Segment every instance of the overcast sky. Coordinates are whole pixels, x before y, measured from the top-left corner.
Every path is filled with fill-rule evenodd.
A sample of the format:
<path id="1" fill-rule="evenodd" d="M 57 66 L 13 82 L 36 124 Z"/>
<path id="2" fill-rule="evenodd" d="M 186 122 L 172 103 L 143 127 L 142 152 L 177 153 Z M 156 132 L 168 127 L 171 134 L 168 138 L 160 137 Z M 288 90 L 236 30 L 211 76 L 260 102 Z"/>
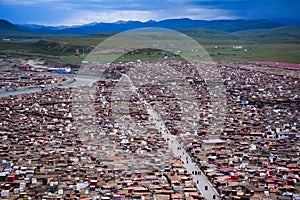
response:
<path id="1" fill-rule="evenodd" d="M 32 24 L 55 25 L 79 25 L 94 22 L 115 22 L 121 20 L 127 21 L 132 20 L 144 21 L 153 20 L 158 20 L 174 18 L 185 18 L 209 20 L 222 19 L 263 19 L 286 18 L 300 18 L 300 0 L 153 0 L 149 1 L 145 0 L 0 0 L 0 18 L 10 21 L 17 24 Z"/>

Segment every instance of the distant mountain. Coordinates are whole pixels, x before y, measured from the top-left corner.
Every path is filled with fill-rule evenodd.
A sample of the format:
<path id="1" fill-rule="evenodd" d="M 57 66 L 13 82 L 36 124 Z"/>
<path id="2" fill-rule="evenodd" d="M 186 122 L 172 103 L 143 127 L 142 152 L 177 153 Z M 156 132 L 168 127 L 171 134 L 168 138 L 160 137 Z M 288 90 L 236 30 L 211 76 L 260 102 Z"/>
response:
<path id="1" fill-rule="evenodd" d="M 236 36 L 233 36 L 233 34 L 228 32 L 216 30 L 200 28 L 196 28 L 192 29 L 180 30 L 180 32 L 181 32 L 193 38 L 193 39 L 202 40 L 235 40 L 240 39 Z"/>
<path id="2" fill-rule="evenodd" d="M 180 19 L 170 19 L 159 21 L 155 21 L 151 20 L 146 22 L 134 21 L 119 21 L 115 23 L 93 23 L 80 26 L 62 27 L 47 26 L 33 25 L 18 25 L 19 28 L 27 32 L 38 34 L 73 34 L 82 35 L 91 34 L 99 32 L 120 32 L 132 29 L 146 27 L 156 27 L 167 28 L 175 30 L 181 30 L 199 28 L 211 29 L 216 30 L 228 32 L 232 32 L 245 30 L 250 29 L 268 29 L 283 26 L 282 23 L 266 20 L 214 20 L 210 21 L 202 20 L 193 20 L 186 18 Z"/>
<path id="3" fill-rule="evenodd" d="M 1 35 L 16 34 L 24 34 L 24 31 L 22 29 L 15 25 L 5 20 L 1 19 L 0 20 L 0 33 Z"/>
<path id="4" fill-rule="evenodd" d="M 65 29 L 75 28 L 78 26 L 48 26 L 32 24 L 27 24 L 23 25 L 15 25 L 18 27 L 22 30 L 29 33 L 38 34 L 61 34 L 61 30 L 62 31 Z"/>
<path id="5" fill-rule="evenodd" d="M 163 27 L 177 30 L 181 30 L 193 28 L 203 28 L 217 30 L 229 32 L 233 32 L 242 30 L 253 29 L 265 29 L 278 27 L 283 26 L 283 24 L 276 22 L 265 20 L 214 20 L 210 21 L 202 20 L 194 20 L 183 18 L 185 19 L 174 19 L 164 20 L 156 23 L 158 27 Z"/>
<path id="6" fill-rule="evenodd" d="M 277 22 L 265 20 L 215 20 L 211 21 L 199 20 L 193 20 L 185 18 L 180 19 L 171 19 L 159 21 L 155 21 L 151 20 L 146 22 L 134 21 L 119 21 L 115 23 L 92 23 L 80 26 L 47 26 L 31 24 L 23 25 L 15 25 L 5 20 L 0 20 L 0 36 L 8 37 L 35 38 L 68 37 L 80 36 L 81 37 L 97 37 L 106 38 L 118 32 L 144 27 L 162 27 L 177 30 L 188 35 L 197 40 L 225 40 L 229 41 L 236 40 L 256 42 L 300 42 L 300 24 L 291 26 L 285 26 L 282 24 Z"/>
<path id="7" fill-rule="evenodd" d="M 300 18 L 274 18 L 276 19 L 272 19 L 272 21 L 275 21 L 283 24 L 287 26 L 291 25 L 295 25 L 300 24 Z"/>

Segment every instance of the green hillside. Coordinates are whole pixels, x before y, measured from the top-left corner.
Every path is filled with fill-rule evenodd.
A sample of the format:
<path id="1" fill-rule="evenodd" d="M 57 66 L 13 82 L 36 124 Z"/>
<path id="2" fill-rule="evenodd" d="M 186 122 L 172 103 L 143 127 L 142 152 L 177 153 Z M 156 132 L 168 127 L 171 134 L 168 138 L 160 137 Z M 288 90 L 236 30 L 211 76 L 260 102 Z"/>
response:
<path id="1" fill-rule="evenodd" d="M 68 44 L 65 42 L 60 42 L 52 40 L 39 40 L 37 41 L 30 42 L 24 41 L 0 41 L 0 54 L 18 55 L 20 56 L 24 55 L 25 56 L 36 56 L 34 55 L 47 57 L 50 56 L 57 56 L 74 55 L 75 52 L 78 48 L 81 52 L 83 49 L 87 52 L 91 52 L 92 48 L 91 46 L 83 45 L 78 45 Z"/>
<path id="2" fill-rule="evenodd" d="M 235 32 L 227 32 L 215 30 L 198 28 L 196 29 L 189 29 L 181 31 L 183 33 L 197 40 L 202 41 L 239 41 L 259 43 L 300 43 L 300 25 L 296 25 L 294 26 L 285 26 L 277 28 L 269 29 L 252 29 Z"/>
<path id="3" fill-rule="evenodd" d="M 216 30 L 199 28 L 194 28 L 196 29 L 190 29 L 179 31 L 191 37 L 196 40 L 233 40 L 240 39 L 236 36 L 235 36 L 231 33 Z"/>
<path id="4" fill-rule="evenodd" d="M 291 43 L 300 42 L 300 25 L 296 25 L 294 26 L 287 26 L 271 29 L 257 29 L 240 31 L 232 33 L 233 36 L 245 41 L 262 42 L 278 42 Z"/>

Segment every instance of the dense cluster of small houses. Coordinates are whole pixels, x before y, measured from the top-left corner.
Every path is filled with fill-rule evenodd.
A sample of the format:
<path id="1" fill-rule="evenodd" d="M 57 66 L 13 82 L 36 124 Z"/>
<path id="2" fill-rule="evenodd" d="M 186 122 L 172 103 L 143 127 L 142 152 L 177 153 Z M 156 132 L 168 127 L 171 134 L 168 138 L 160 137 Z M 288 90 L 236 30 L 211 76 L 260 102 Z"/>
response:
<path id="1" fill-rule="evenodd" d="M 106 70 L 102 79 L 89 86 L 81 86 L 74 88 L 56 88 L 44 89 L 40 92 L 3 97 L 0 102 L 0 135 L 1 139 L 0 156 L 0 190 L 2 199 L 109 199 L 118 200 L 133 199 L 182 200 L 205 199 L 198 187 L 199 183 L 193 180 L 193 175 L 206 176 L 219 194 L 219 199 L 300 199 L 300 168 L 299 151 L 300 141 L 299 124 L 300 118 L 299 69 L 289 69 L 254 63 L 220 63 L 214 64 L 202 63 L 201 65 L 216 68 L 221 75 L 226 101 L 226 112 L 219 116 L 213 111 L 213 98 L 203 76 L 195 64 L 182 61 L 167 61 L 163 62 L 147 62 L 119 64 L 111 64 Z M 158 114 L 170 133 L 179 143 L 192 160 L 185 159 L 173 153 L 162 133 L 161 127 L 157 127 L 149 112 L 149 104 Z M 200 168 L 199 172 L 189 172 L 185 167 L 188 162 L 193 162 Z M 218 130 L 211 128 L 214 120 L 223 117 L 219 124 Z M 193 90 L 184 92 L 178 85 Z M 155 66 L 151 72 L 143 71 L 151 66 Z M 130 91 L 129 85 L 135 85 L 136 91 Z M 91 67 L 87 71 L 97 71 Z M 176 71 L 171 73 L 170 66 Z M 43 76 L 35 74 L 31 77 Z M 140 71 L 134 70 L 140 66 Z M 214 136 L 210 131 L 216 131 Z M 183 96 L 178 96 L 179 91 Z"/>
<path id="2" fill-rule="evenodd" d="M 44 87 L 48 85 L 54 84 L 58 84 L 62 82 L 67 80 L 65 77 L 57 75 L 43 74 L 30 73 L 14 72 L 1 72 L 0 75 L 0 80 L 1 82 L 0 87 L 0 91 L 12 91 L 37 87 Z"/>
<path id="3" fill-rule="evenodd" d="M 56 69 L 64 69 L 62 68 L 48 68 L 44 66 L 40 65 L 37 67 L 33 67 L 29 64 L 24 64 L 25 60 L 21 59 L 7 58 L 6 60 L 2 59 L 0 62 L 0 92 L 6 92 L 40 87 L 42 88 L 50 85 L 57 86 L 69 82 L 73 81 L 72 79 L 68 78 L 57 73 L 56 74 L 46 73 L 48 72 L 52 72 Z M 29 61 L 34 62 L 30 60 Z"/>

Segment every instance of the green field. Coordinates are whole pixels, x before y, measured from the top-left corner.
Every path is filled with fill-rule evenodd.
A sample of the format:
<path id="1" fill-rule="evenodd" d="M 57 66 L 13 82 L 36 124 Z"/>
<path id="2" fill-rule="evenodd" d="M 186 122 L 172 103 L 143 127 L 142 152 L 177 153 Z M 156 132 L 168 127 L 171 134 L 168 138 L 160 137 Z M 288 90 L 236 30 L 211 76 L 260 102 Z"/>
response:
<path id="1" fill-rule="evenodd" d="M 243 32 L 242 33 L 238 32 L 230 35 L 226 33 L 213 31 L 204 31 L 190 30 L 185 32 L 199 42 L 210 55 L 214 61 L 245 61 L 274 61 L 294 63 L 300 63 L 300 43 L 295 38 L 293 43 L 291 35 L 283 36 L 283 33 L 279 33 L 276 37 L 274 35 L 274 31 L 269 31 L 270 35 L 264 36 L 264 39 L 258 39 L 262 35 L 262 31 L 258 32 L 251 41 L 249 38 L 253 31 Z M 98 39 L 96 34 L 91 37 L 65 37 L 49 38 L 45 40 L 27 41 L 23 40 L 13 41 L 0 41 L 0 55 L 23 56 L 47 57 L 59 62 L 80 64 L 95 47 L 106 39 L 102 37 L 110 34 L 101 34 Z M 127 62 L 140 60 L 145 61 L 154 61 L 170 59 L 180 59 L 180 57 L 168 52 L 164 52 L 155 50 L 151 51 L 147 50 L 148 51 L 139 51 L 128 53 L 117 59 L 117 61 Z M 112 48 L 120 46 L 131 46 L 130 42 L 126 41 L 111 41 L 109 44 Z M 81 53 L 81 57 L 73 56 L 77 48 Z M 242 49 L 234 49 L 233 46 L 242 46 Z M 238 35 L 243 35 L 242 38 L 236 36 Z M 112 57 L 115 56 L 112 51 Z M 234 38 L 230 36 L 235 35 Z M 257 42 L 252 41 L 257 40 Z"/>
<path id="2" fill-rule="evenodd" d="M 275 61 L 279 62 L 300 63 L 300 44 L 284 43 L 256 43 L 258 44 L 233 41 L 232 42 L 224 41 L 212 41 L 208 43 L 207 41 L 203 42 L 200 41 L 200 43 L 210 55 L 214 61 L 231 61 L 236 62 L 259 61 Z M 127 62 L 140 60 L 145 61 L 157 61 L 173 59 L 180 59 L 180 57 L 175 57 L 172 53 L 160 51 L 144 51 L 136 53 L 130 53 L 125 54 L 116 61 Z M 85 56 L 77 57 L 70 55 L 66 55 L 62 56 L 57 56 L 57 58 L 61 59 L 66 62 L 70 62 L 75 63 L 80 62 L 85 59 Z M 234 49 L 233 46 L 241 46 L 244 48 L 240 50 Z"/>
<path id="3" fill-rule="evenodd" d="M 89 46 L 95 46 L 102 42 L 105 38 L 56 38 L 52 40 L 54 41 L 66 44 L 72 45 Z"/>
<path id="4" fill-rule="evenodd" d="M 205 49 L 208 51 L 212 58 L 216 61 L 272 61 L 283 62 L 296 63 L 300 63 L 300 44 L 273 43 L 267 43 L 269 44 L 262 43 L 256 44 L 242 43 L 238 43 L 244 48 L 240 50 L 233 49 L 234 44 L 230 44 L 208 45 L 204 45 Z M 214 47 L 217 46 L 217 49 Z"/>

